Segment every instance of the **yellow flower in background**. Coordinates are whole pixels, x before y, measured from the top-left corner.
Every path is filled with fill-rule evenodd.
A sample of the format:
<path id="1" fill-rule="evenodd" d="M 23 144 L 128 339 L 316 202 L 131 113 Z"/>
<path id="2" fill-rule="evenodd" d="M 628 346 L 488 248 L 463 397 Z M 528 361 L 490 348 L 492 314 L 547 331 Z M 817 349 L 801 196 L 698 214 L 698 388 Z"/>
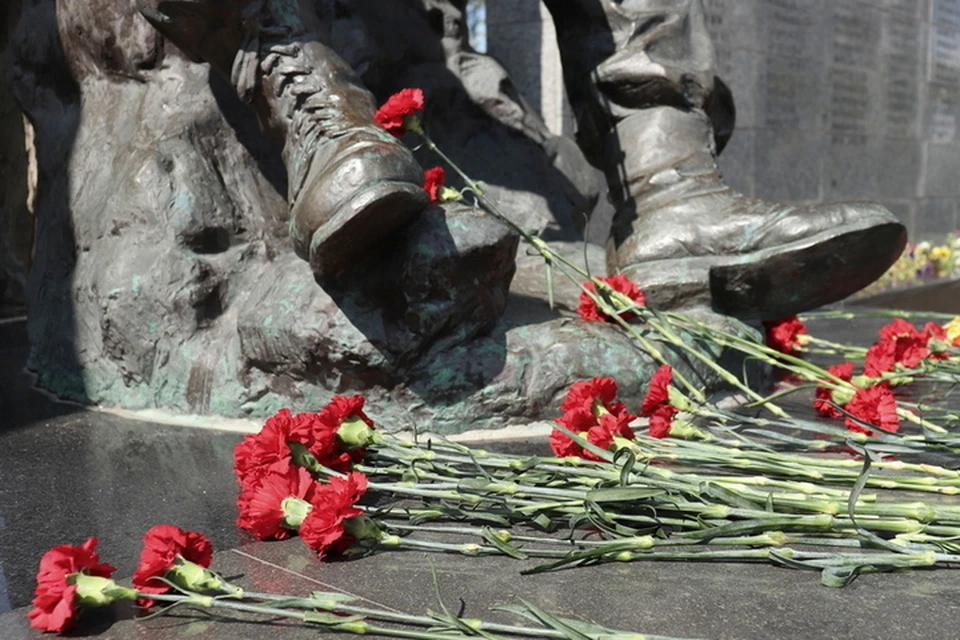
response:
<path id="1" fill-rule="evenodd" d="M 945 261 L 949 259 L 951 255 L 951 251 L 949 247 L 943 246 L 938 246 L 931 249 L 930 253 L 930 257 L 935 260 L 941 261 Z"/>
<path id="2" fill-rule="evenodd" d="M 935 245 L 928 239 L 915 244 L 909 244 L 898 260 L 878 279 L 858 295 L 863 296 L 908 286 L 919 285 L 931 278 L 960 278 L 960 231 L 948 235 L 942 244 Z"/>
<path id="3" fill-rule="evenodd" d="M 942 326 L 946 334 L 949 342 L 954 342 L 960 335 L 960 316 L 957 316 L 945 325 Z"/>

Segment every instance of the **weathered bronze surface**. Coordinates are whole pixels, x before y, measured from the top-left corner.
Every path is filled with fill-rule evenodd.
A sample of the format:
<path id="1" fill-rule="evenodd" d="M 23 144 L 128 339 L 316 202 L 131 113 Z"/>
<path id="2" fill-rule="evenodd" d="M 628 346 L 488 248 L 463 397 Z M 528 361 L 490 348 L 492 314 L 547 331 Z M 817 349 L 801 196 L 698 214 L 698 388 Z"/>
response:
<path id="1" fill-rule="evenodd" d="M 899 256 L 906 242 L 906 229 L 882 206 L 857 202 L 799 208 L 746 197 L 723 185 L 716 161 L 718 143 L 714 133 L 732 127 L 733 108 L 725 91 L 717 89 L 714 54 L 699 0 L 616 2 L 609 0 L 544 0 L 556 22 L 568 93 L 578 122 L 578 138 L 591 159 L 605 170 L 616 212 L 608 248 L 608 270 L 624 272 L 642 285 L 652 306 L 673 307 L 697 303 L 711 305 L 722 313 L 752 320 L 775 319 L 842 299 L 877 279 Z"/>
<path id="2" fill-rule="evenodd" d="M 884 209 L 864 203 L 801 209 L 745 198 L 722 185 L 714 157 L 734 127 L 733 99 L 718 80 L 699 2 L 547 1 L 555 16 L 581 148 L 548 132 L 496 62 L 467 46 L 462 0 L 143 0 L 39 1 L 25 8 L 11 45 L 15 97 L 35 127 L 38 168 L 37 251 L 29 283 L 31 365 L 43 386 L 82 401 L 190 412 L 261 415 L 282 406 L 312 410 L 335 393 L 363 392 L 400 428 L 428 419 L 447 431 L 544 416 L 570 382 L 597 375 L 616 375 L 628 399 L 640 396 L 655 362 L 615 328 L 554 316 L 527 266 L 509 296 L 518 238 L 493 218 L 461 206 L 428 207 L 420 172 L 438 159 L 383 132 L 372 120 L 376 103 L 402 87 L 421 86 L 429 96 L 424 122 L 438 143 L 473 176 L 484 180 L 506 213 L 549 240 L 573 241 L 601 191 L 588 159 L 604 169 L 617 210 L 607 257 L 608 268 L 637 278 L 653 305 L 699 313 L 742 333 L 751 330 L 732 318 L 771 319 L 842 298 L 882 273 L 904 243 L 904 230 Z M 716 381 L 671 352 L 670 360 L 709 387 Z M 575 291 L 560 299 L 573 306 Z"/>

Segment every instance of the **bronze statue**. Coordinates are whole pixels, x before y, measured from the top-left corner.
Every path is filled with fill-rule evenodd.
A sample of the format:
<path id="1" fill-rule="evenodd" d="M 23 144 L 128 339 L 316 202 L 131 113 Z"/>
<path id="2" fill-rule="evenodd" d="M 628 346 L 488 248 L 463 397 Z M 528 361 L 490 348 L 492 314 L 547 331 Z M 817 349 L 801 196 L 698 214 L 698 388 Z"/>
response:
<path id="1" fill-rule="evenodd" d="M 609 272 L 623 272 L 642 285 L 651 305 L 663 308 L 710 303 L 724 313 L 750 319 L 772 320 L 844 298 L 875 280 L 899 255 L 905 242 L 905 228 L 884 208 L 864 202 L 799 208 L 745 197 L 723 185 L 716 163 L 715 129 L 732 129 L 733 100 L 715 76 L 713 52 L 699 0 L 616 2 L 612 0 L 545 0 L 558 28 L 567 87 L 577 117 L 579 142 L 593 163 L 603 168 L 617 209 L 607 256 Z M 370 124 L 373 101 L 338 55 L 320 42 L 322 29 L 295 0 L 262 0 L 242 2 L 141 0 L 141 11 L 158 29 L 188 53 L 209 62 L 232 81 L 238 92 L 259 108 L 262 120 L 286 134 L 285 157 L 291 177 L 291 233 L 298 251 L 321 277 L 342 269 L 366 242 L 372 245 L 407 221 L 423 204 L 418 167 L 403 146 L 378 134 Z M 445 2 L 429 0 L 420 4 L 443 15 Z"/>
<path id="2" fill-rule="evenodd" d="M 653 363 L 614 328 L 554 319 L 539 301 L 508 295 L 518 238 L 489 217 L 456 205 L 428 206 L 420 166 L 430 158 L 380 129 L 372 119 L 377 103 L 404 86 L 423 86 L 430 101 L 424 116 L 432 135 L 477 178 L 486 180 L 507 211 L 548 239 L 575 240 L 581 215 L 591 210 L 600 191 L 584 158 L 603 168 L 616 209 L 606 264 L 639 282 L 653 307 L 712 311 L 750 321 L 777 318 L 843 298 L 878 277 L 897 257 L 906 239 L 903 227 L 880 206 L 862 203 L 799 208 L 747 198 L 722 184 L 714 158 L 734 126 L 733 98 L 717 78 L 699 0 L 545 0 L 557 24 L 567 87 L 576 115 L 580 148 L 549 132 L 495 61 L 468 48 L 461 0 L 137 0 L 98 0 L 82 3 L 42 1 L 25 10 L 12 47 L 15 96 L 36 128 L 39 171 L 38 250 L 31 288 L 32 365 L 44 386 L 85 401 L 240 415 L 267 413 L 281 405 L 319 406 L 333 393 L 364 391 L 395 403 L 404 418 L 425 417 L 450 428 L 540 416 L 573 380 L 600 374 L 618 376 L 625 396 L 640 395 Z"/>

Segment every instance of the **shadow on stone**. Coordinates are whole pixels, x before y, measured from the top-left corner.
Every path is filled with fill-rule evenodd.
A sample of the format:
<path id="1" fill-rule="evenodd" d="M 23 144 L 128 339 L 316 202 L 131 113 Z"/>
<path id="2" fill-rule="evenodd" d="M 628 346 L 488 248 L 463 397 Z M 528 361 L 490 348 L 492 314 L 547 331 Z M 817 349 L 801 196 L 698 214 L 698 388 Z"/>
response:
<path id="1" fill-rule="evenodd" d="M 79 186 L 74 181 L 82 181 L 82 172 L 74 173 L 68 162 L 78 131 L 81 113 L 80 91 L 64 56 L 57 27 L 57 14 L 54 0 L 45 0 L 25 7 L 10 43 L 12 90 L 15 100 L 33 125 L 38 174 L 35 207 L 37 214 L 33 264 L 27 280 L 27 296 L 31 311 L 27 325 L 32 346 L 27 367 L 37 374 L 38 385 L 57 390 L 58 395 L 77 402 L 90 402 L 84 381 L 84 367 L 79 358 L 75 337 L 78 324 L 83 324 L 88 318 L 77 317 L 75 306 L 74 275 L 78 258 L 71 206 L 71 196 Z"/>

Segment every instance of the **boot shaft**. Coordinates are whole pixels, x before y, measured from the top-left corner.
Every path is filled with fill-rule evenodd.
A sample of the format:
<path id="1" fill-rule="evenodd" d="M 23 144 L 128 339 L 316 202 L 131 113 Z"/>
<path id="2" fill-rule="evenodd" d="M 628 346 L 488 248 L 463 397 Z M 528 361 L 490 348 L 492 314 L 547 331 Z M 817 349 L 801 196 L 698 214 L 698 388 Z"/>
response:
<path id="1" fill-rule="evenodd" d="M 544 0 L 554 19 L 564 70 L 565 85 L 578 123 L 577 139 L 593 163 L 601 165 L 603 139 L 616 123 L 639 110 L 659 106 L 672 106 L 683 109 L 702 109 L 708 103 L 715 86 L 714 73 L 715 64 L 713 47 L 705 25 L 701 0 L 637 0 L 627 3 L 610 0 Z"/>

